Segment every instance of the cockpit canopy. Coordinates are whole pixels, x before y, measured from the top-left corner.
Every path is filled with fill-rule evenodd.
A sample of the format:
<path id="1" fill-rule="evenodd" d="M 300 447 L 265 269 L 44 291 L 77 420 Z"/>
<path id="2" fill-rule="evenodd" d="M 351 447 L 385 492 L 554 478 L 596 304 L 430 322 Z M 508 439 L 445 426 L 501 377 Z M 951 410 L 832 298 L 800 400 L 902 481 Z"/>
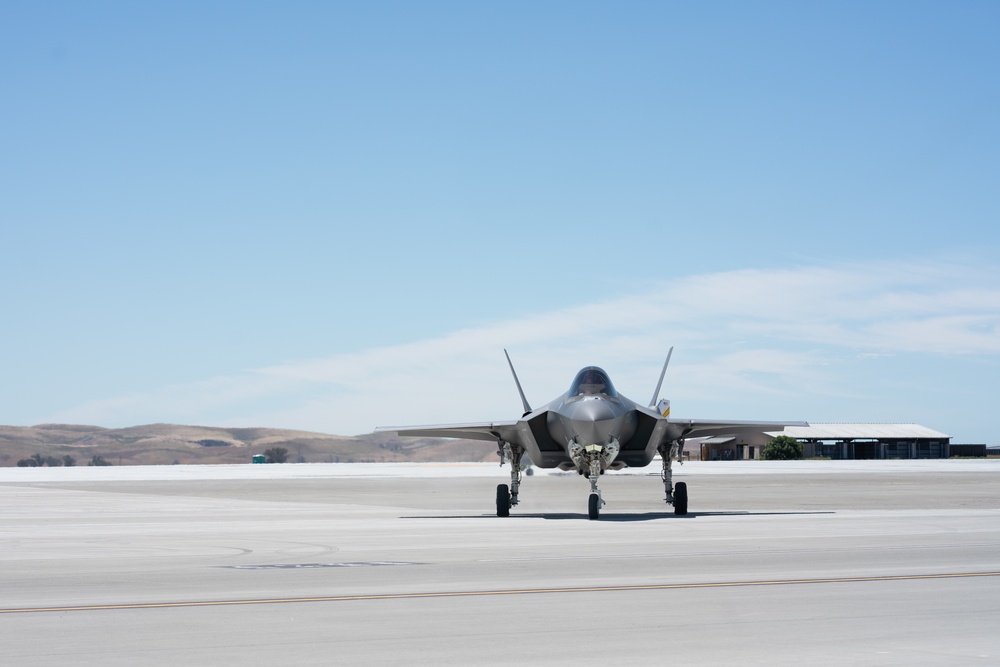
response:
<path id="1" fill-rule="evenodd" d="M 606 372 L 597 367 L 591 366 L 581 370 L 574 379 L 568 395 L 571 398 L 579 396 L 602 396 L 617 399 L 618 395 Z"/>

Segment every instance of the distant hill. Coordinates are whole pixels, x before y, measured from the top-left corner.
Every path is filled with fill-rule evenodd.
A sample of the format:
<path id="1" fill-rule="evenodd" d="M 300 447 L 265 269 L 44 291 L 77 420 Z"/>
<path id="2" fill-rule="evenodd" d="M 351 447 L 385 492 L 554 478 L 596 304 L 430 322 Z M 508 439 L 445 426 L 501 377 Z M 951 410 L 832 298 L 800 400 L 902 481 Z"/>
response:
<path id="1" fill-rule="evenodd" d="M 96 456 L 114 465 L 249 463 L 253 455 L 262 454 L 269 448 L 280 447 L 288 450 L 288 462 L 304 462 L 497 461 L 495 444 L 490 442 L 431 438 L 401 438 L 373 434 L 348 437 L 301 431 L 264 428 L 228 428 L 159 424 L 113 429 L 82 425 L 45 424 L 29 427 L 0 426 L 0 467 L 17 466 L 18 461 L 38 455 L 44 460 L 72 458 L 77 466 L 86 466 Z"/>

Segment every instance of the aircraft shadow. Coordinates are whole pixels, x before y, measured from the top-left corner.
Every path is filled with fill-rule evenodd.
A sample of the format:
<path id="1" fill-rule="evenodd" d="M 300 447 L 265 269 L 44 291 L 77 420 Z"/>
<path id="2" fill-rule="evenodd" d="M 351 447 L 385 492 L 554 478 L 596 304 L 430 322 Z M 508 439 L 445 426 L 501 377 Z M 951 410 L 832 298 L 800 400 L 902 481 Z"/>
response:
<path id="1" fill-rule="evenodd" d="M 690 520 L 700 517 L 723 516 L 783 516 L 835 514 L 835 511 L 721 511 L 719 512 L 690 512 L 686 515 L 680 516 L 676 515 L 672 512 L 660 512 L 621 514 L 602 513 L 598 520 L 604 522 L 632 522 L 662 520 Z M 564 520 L 590 520 L 586 513 L 533 513 L 517 514 L 513 514 L 503 520 L 527 519 Z M 494 514 L 470 514 L 462 515 L 402 516 L 401 519 L 498 519 Z"/>

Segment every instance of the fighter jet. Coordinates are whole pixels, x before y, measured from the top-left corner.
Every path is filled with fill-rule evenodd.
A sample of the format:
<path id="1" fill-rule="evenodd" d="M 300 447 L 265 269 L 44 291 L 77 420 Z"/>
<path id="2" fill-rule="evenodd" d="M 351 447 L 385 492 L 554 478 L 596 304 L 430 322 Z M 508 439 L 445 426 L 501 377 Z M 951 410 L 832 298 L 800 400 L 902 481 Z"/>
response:
<path id="1" fill-rule="evenodd" d="M 574 470 L 588 478 L 591 486 L 588 503 L 588 517 L 595 521 L 605 503 L 597 482 L 605 472 L 630 467 L 646 467 L 660 454 L 666 503 L 673 506 L 675 515 L 686 515 L 688 510 L 687 483 L 672 481 L 672 461 L 676 459 L 681 465 L 685 438 L 731 434 L 749 430 L 762 431 L 779 430 L 787 426 L 809 426 L 805 421 L 735 421 L 680 419 L 671 417 L 669 400 L 657 400 L 673 350 L 671 346 L 667 356 L 649 406 L 642 406 L 618 393 L 606 372 L 597 366 L 584 367 L 576 375 L 567 392 L 540 408 L 532 409 L 526 399 L 509 355 L 504 351 L 524 408 L 522 418 L 512 421 L 422 426 L 390 426 L 377 428 L 375 433 L 395 433 L 400 436 L 458 438 L 497 442 L 501 466 L 511 465 L 510 484 L 498 484 L 496 495 L 497 517 L 508 517 L 511 507 L 518 505 L 522 474 L 532 464 L 540 468 L 556 468 L 566 471 Z"/>

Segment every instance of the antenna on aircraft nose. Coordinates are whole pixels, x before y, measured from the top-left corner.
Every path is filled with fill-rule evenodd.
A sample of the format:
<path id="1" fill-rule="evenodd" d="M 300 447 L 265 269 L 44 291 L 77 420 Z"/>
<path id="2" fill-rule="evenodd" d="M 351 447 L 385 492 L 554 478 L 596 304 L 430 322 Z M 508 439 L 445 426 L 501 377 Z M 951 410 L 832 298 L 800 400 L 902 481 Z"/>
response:
<path id="1" fill-rule="evenodd" d="M 674 348 L 672 346 L 669 350 L 653 396 L 648 406 L 653 408 L 657 401 L 666 370 L 668 365 Z"/>
<path id="2" fill-rule="evenodd" d="M 529 414 L 532 410 L 528 402 L 527 401 L 511 361 L 508 353 L 506 349 L 503 350 L 505 354 L 522 402 L 524 410 L 524 415 Z"/>

